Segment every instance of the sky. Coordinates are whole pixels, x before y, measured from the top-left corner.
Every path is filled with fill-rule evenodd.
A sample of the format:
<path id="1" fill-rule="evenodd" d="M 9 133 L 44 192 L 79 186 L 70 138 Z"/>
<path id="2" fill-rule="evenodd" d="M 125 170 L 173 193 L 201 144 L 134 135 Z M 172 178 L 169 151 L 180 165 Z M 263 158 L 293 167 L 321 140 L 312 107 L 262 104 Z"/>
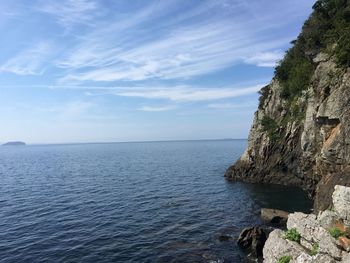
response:
<path id="1" fill-rule="evenodd" d="M 0 142 L 19 140 L 29 143 L 54 143 L 202 139 L 247 138 L 258 103 L 258 90 L 270 82 L 276 64 L 299 33 L 303 23 L 310 14 L 314 0 L 128 0 L 1 0 L 0 5 L 0 123 Z"/>

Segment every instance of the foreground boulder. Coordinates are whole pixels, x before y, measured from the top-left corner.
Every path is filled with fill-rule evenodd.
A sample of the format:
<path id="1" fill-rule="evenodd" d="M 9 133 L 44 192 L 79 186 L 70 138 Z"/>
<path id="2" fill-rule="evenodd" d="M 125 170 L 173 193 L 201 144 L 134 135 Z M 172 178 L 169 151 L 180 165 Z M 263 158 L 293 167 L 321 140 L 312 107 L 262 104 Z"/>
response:
<path id="1" fill-rule="evenodd" d="M 329 255 L 335 259 L 340 260 L 342 256 L 342 251 L 338 248 L 336 243 L 336 239 L 331 236 L 329 232 L 318 223 L 315 215 L 309 214 L 298 213 L 294 213 L 289 216 L 287 224 L 287 229 L 296 229 L 299 234 L 301 235 L 300 244 L 311 251 L 316 244 L 318 248 L 318 252 Z"/>
<path id="2" fill-rule="evenodd" d="M 270 233 L 269 237 L 266 242 L 264 248 L 263 247 L 264 262 L 269 263 L 274 263 L 278 262 L 279 259 L 284 256 L 289 256 L 296 259 L 298 256 L 305 252 L 305 250 L 298 244 L 292 241 L 290 241 L 284 238 L 284 231 L 280 230 L 281 229 L 277 229 Z"/>
<path id="3" fill-rule="evenodd" d="M 251 228 L 246 228 L 242 230 L 238 239 L 237 244 L 242 248 L 250 251 L 252 256 L 257 257 L 261 257 L 262 255 L 263 248 L 267 238 L 265 232 L 259 227 L 249 227 Z"/>
<path id="4" fill-rule="evenodd" d="M 338 263 L 336 262 L 350 263 L 350 234 L 348 221 L 349 217 L 349 195 L 350 187 L 345 187 L 335 186 L 335 190 L 333 194 L 333 201 L 334 207 L 333 211 L 328 210 L 321 212 L 317 216 L 313 214 L 306 214 L 298 212 L 289 214 L 287 222 L 287 232 L 277 229 L 270 233 L 263 249 L 263 257 L 265 263 L 275 263 L 282 259 L 286 262 L 295 263 Z"/>

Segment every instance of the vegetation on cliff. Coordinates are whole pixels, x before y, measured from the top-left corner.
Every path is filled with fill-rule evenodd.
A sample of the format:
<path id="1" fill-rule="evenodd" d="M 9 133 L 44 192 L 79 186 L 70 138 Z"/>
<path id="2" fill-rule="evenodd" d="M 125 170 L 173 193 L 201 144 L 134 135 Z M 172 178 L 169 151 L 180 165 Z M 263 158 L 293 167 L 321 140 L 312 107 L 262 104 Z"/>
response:
<path id="1" fill-rule="evenodd" d="M 260 93 L 259 104 L 249 136 L 248 147 L 239 160 L 226 171 L 225 176 L 230 179 L 256 183 L 270 183 L 300 186 L 307 191 L 314 200 L 315 211 L 323 210 L 329 207 L 331 202 L 330 193 L 335 184 L 350 185 L 350 142 L 349 138 L 350 130 L 350 95 L 349 91 L 350 85 L 350 0 L 318 0 L 313 7 L 314 11 L 305 23 L 302 31 L 275 70 L 275 75 L 270 84 L 261 89 Z"/>
<path id="2" fill-rule="evenodd" d="M 309 84 L 312 73 L 315 67 L 311 59 L 321 50 L 327 50 L 327 53 L 334 54 L 339 65 L 345 67 L 350 66 L 350 1 L 346 0 L 319 0 L 313 6 L 314 12 L 304 24 L 302 32 L 295 41 L 291 42 L 295 45 L 288 50 L 284 58 L 276 68 L 275 73 L 282 85 L 283 89 L 281 94 L 284 99 L 290 100 L 299 95 L 301 91 L 305 90 Z"/>
<path id="3" fill-rule="evenodd" d="M 302 103 L 298 100 L 310 84 L 311 78 L 317 65 L 313 61 L 314 57 L 321 51 L 335 57 L 337 63 L 340 68 L 350 66 L 350 0 L 318 0 L 313 7 L 314 12 L 305 23 L 302 31 L 296 40 L 292 41 L 293 46 L 287 51 L 284 58 L 275 69 L 275 76 L 281 85 L 281 97 L 285 102 L 288 110 L 280 123 L 269 117 L 264 117 L 261 121 L 262 128 L 267 134 L 272 142 L 277 142 L 284 132 L 284 129 L 279 129 L 279 135 L 276 131 L 279 124 L 283 126 L 292 121 L 301 121 L 305 116 L 305 109 Z M 259 109 L 262 109 L 265 101 L 269 93 L 269 85 L 260 90 Z"/>

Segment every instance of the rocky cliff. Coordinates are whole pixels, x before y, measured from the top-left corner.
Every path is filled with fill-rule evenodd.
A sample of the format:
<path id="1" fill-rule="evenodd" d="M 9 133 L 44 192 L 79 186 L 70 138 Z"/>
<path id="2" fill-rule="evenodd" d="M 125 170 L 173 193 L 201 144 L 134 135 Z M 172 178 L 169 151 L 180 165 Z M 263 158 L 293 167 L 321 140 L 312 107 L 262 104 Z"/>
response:
<path id="1" fill-rule="evenodd" d="M 279 65 L 276 69 L 275 77 L 270 84 L 261 90 L 260 104 L 255 116 L 249 135 L 248 146 L 241 158 L 227 170 L 225 176 L 230 179 L 258 183 L 270 183 L 299 186 L 307 190 L 315 201 L 315 210 L 325 210 L 331 203 L 331 194 L 335 184 L 346 185 L 350 183 L 350 44 L 342 39 L 350 39 L 350 1 L 342 0 L 318 0 L 315 5 L 313 13 L 306 22 L 300 35 Z"/>

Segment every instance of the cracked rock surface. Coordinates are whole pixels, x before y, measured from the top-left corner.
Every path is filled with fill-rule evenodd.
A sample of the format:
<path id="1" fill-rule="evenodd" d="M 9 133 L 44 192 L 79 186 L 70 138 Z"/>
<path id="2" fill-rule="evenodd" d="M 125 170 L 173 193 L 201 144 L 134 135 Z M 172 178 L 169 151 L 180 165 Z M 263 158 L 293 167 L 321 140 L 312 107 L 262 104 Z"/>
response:
<path id="1" fill-rule="evenodd" d="M 336 185 L 333 195 L 333 211 L 328 210 L 321 212 L 317 216 L 313 214 L 306 214 L 298 212 L 289 214 L 287 222 L 287 230 L 295 229 L 300 236 L 300 242 L 288 240 L 284 231 L 277 229 L 271 232 L 267 240 L 263 249 L 263 257 L 265 263 L 276 263 L 281 257 L 286 256 L 292 257 L 290 262 L 299 263 L 335 263 L 337 262 L 350 263 L 350 252 L 341 246 L 341 241 L 348 238 L 350 234 L 350 225 L 348 224 L 349 200 L 350 187 L 340 186 Z M 342 233 L 340 237 L 331 236 L 331 228 L 340 229 Z"/>

